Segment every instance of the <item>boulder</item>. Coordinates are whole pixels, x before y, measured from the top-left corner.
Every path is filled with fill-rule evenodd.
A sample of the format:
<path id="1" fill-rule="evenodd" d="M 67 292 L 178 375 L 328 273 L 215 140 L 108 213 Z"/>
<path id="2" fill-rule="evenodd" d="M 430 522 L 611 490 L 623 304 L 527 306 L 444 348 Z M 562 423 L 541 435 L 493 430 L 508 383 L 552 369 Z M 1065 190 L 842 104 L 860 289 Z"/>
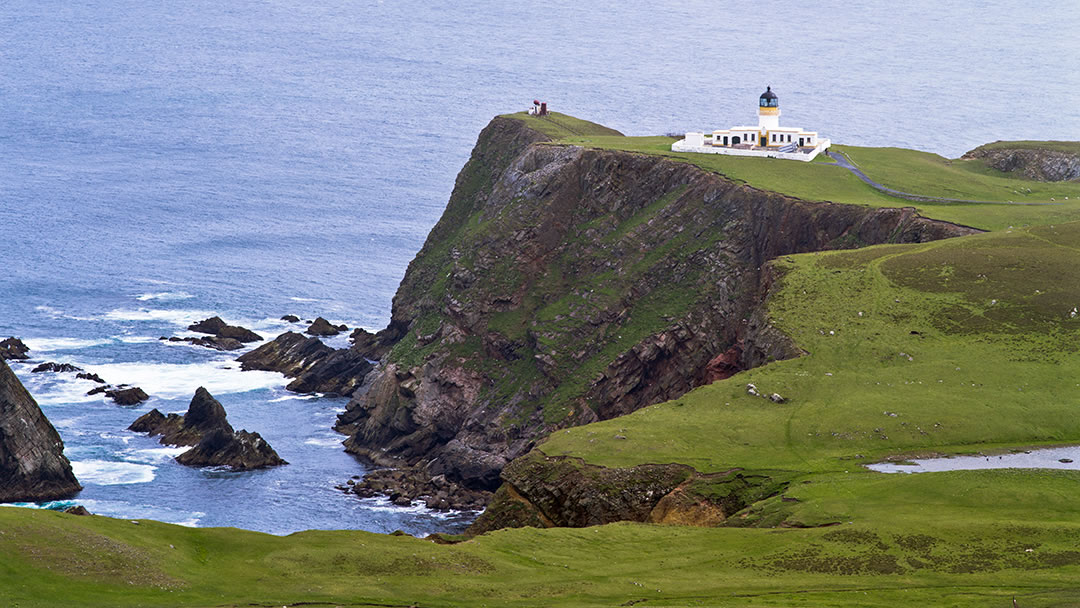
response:
<path id="1" fill-rule="evenodd" d="M 343 330 L 336 326 L 332 325 L 328 320 L 320 316 L 314 320 L 305 332 L 310 335 L 317 336 L 331 336 L 338 335 Z"/>
<path id="2" fill-rule="evenodd" d="M 287 322 L 292 323 L 300 323 L 300 318 L 294 315 L 288 314 L 281 317 L 280 319 Z"/>
<path id="3" fill-rule="evenodd" d="M 80 505 L 76 505 L 65 508 L 63 512 L 69 514 L 80 516 L 87 516 L 92 515 L 84 506 Z"/>
<path id="4" fill-rule="evenodd" d="M 110 398 L 119 405 L 135 405 L 149 399 L 149 396 L 140 387 L 129 387 L 125 388 L 115 388 L 104 391 L 105 395 Z"/>
<path id="5" fill-rule="evenodd" d="M 82 489 L 74 475 L 70 463 L 63 453 L 64 445 L 58 433 L 42 412 L 35 401 L 6 363 L 0 360 L 0 502 L 45 501 L 69 497 Z"/>
<path id="6" fill-rule="evenodd" d="M 24 360 L 30 358 L 27 354 L 30 349 L 20 339 L 13 337 L 8 338 L 0 341 L 0 360 Z"/>
<path id="7" fill-rule="evenodd" d="M 243 343 L 263 341 L 262 337 L 248 329 L 238 326 L 227 325 L 220 317 L 215 316 L 191 325 L 187 328 L 192 331 L 209 334 L 222 338 L 231 338 Z"/>
<path id="8" fill-rule="evenodd" d="M 82 369 L 71 364 L 65 363 L 46 362 L 39 365 L 32 369 L 30 373 L 55 372 L 77 372 L 82 371 Z"/>

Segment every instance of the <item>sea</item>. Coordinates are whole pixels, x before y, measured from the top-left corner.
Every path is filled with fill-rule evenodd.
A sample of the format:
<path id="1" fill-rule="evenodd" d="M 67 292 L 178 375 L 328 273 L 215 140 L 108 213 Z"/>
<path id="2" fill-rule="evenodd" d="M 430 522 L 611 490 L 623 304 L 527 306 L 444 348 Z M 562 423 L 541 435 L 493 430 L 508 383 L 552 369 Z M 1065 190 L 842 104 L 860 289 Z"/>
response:
<path id="1" fill-rule="evenodd" d="M 346 453 L 331 426 L 345 399 L 289 393 L 280 374 L 241 371 L 231 355 L 158 338 L 190 335 L 188 324 L 216 314 L 269 338 L 298 326 L 279 320 L 286 313 L 376 330 L 386 325 L 397 284 L 437 219 L 481 129 L 494 115 L 524 110 L 537 98 L 550 107 L 636 135 L 679 133 L 754 122 L 757 97 L 769 86 L 779 95 L 784 123 L 813 129 L 841 144 L 912 147 L 953 158 L 984 142 L 1002 139 L 1080 139 L 1080 4 L 1073 2 L 718 2 L 714 0 L 590 2 L 571 1 L 257 0 L 5 0 L 0 8 L 0 335 L 21 337 L 31 348 L 32 362 L 12 365 L 60 433 L 84 490 L 72 500 L 28 507 L 60 508 L 78 503 L 99 514 L 199 526 L 232 526 L 282 535 L 305 529 L 403 530 L 413 534 L 461 530 L 474 514 L 441 513 L 348 495 L 336 487 L 366 472 L 367 466 Z M 199 385 L 223 402 L 233 426 L 261 433 L 290 465 L 248 473 L 186 468 L 172 461 L 178 450 L 124 429 L 150 408 L 182 413 Z M 30 373 L 42 361 L 70 362 L 109 381 L 142 386 L 151 400 L 128 408 L 87 392 L 94 384 L 68 373 Z"/>

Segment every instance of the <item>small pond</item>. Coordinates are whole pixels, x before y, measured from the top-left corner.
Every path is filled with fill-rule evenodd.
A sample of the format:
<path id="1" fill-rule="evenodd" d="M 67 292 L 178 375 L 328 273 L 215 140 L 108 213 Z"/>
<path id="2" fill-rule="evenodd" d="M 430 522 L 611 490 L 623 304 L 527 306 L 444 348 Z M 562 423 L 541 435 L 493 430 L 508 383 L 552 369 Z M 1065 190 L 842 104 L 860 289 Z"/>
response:
<path id="1" fill-rule="evenodd" d="M 880 463 L 864 465 L 873 470 L 885 473 L 912 473 L 1011 468 L 1031 468 L 1080 470 L 1080 446 L 1069 446 L 1034 450 L 1004 454 L 944 457 L 908 460 L 903 463 Z"/>

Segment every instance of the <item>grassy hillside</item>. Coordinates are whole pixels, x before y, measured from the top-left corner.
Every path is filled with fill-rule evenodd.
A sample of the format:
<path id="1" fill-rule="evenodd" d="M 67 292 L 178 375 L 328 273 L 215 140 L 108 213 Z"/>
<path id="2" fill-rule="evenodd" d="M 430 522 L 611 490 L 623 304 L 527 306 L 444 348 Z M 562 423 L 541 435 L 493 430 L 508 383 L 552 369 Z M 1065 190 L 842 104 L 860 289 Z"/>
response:
<path id="1" fill-rule="evenodd" d="M 681 160 L 762 189 L 779 192 L 806 199 L 882 207 L 915 206 L 925 216 L 989 230 L 1074 220 L 1080 220 L 1080 182 L 1038 182 L 990 169 L 982 159 L 946 159 L 935 154 L 899 148 L 870 148 L 838 145 L 833 148 L 844 152 L 871 178 L 884 185 L 904 192 L 935 197 L 997 202 L 1002 204 L 918 203 L 880 193 L 824 157 L 805 163 L 769 159 L 672 152 L 669 147 L 676 139 L 662 136 L 630 137 L 606 135 L 556 135 L 554 131 L 548 134 L 562 143 L 659 155 Z M 1053 145 L 1070 142 L 1048 142 Z"/>

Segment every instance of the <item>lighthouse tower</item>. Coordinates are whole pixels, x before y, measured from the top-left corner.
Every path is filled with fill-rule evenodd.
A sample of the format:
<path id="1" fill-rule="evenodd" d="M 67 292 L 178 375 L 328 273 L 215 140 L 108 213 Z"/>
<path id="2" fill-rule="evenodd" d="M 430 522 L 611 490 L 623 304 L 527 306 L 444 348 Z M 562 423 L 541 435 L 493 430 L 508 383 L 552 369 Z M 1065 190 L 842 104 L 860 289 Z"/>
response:
<path id="1" fill-rule="evenodd" d="M 780 109 L 778 105 L 778 99 L 775 93 L 771 92 L 771 86 L 768 86 L 766 91 L 760 96 L 758 113 L 759 119 L 759 127 L 762 131 L 763 137 L 765 131 L 774 130 L 779 128 Z"/>

